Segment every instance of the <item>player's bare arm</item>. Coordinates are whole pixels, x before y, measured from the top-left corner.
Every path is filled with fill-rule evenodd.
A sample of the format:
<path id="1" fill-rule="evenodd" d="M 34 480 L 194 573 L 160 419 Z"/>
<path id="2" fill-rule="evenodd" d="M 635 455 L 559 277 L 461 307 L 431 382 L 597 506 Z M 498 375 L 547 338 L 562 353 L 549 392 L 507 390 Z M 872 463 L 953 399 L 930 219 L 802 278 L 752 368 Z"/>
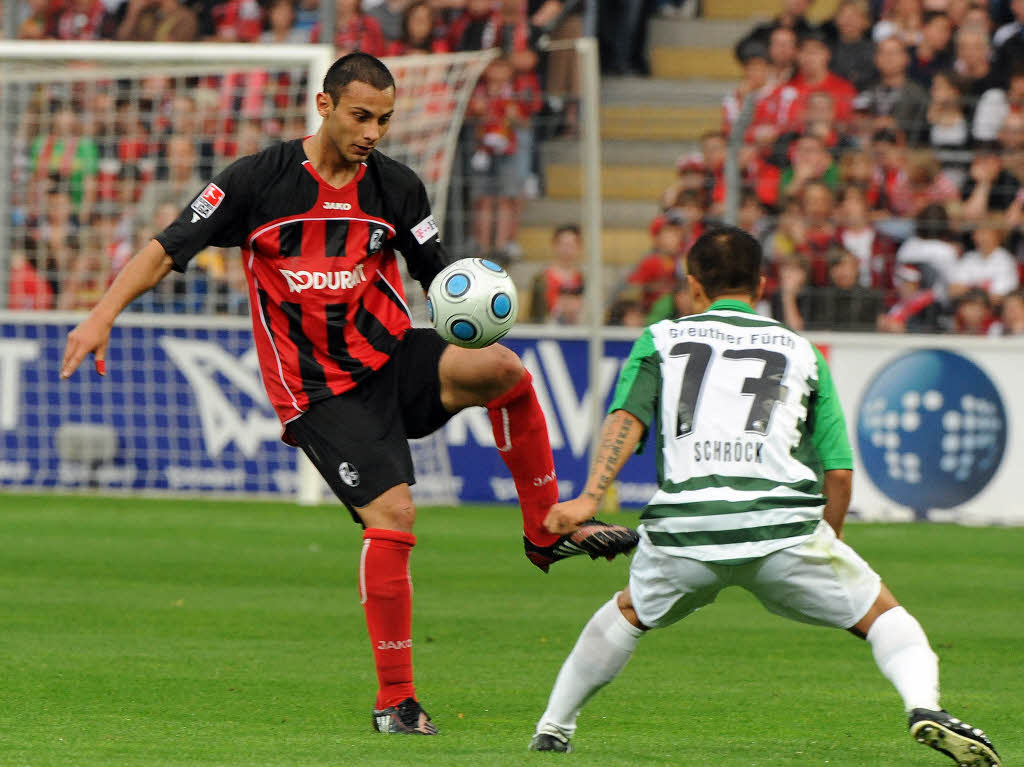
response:
<path id="1" fill-rule="evenodd" d="M 556 504 L 552 507 L 545 520 L 545 527 L 552 533 L 566 534 L 575 530 L 585 521 L 593 517 L 603 496 L 643 436 L 645 425 L 628 411 L 616 410 L 607 416 L 603 424 L 601 438 L 596 457 L 583 491 L 576 499 Z"/>
<path id="2" fill-rule="evenodd" d="M 69 333 L 59 375 L 65 379 L 71 376 L 88 354 L 94 354 L 97 373 L 105 375 L 105 355 L 113 323 L 122 310 L 138 296 L 153 288 L 171 269 L 172 262 L 161 244 L 155 240 L 151 240 L 125 266 L 119 273 L 104 295 L 84 320 Z"/>
<path id="3" fill-rule="evenodd" d="M 852 494 L 852 471 L 847 469 L 835 469 L 824 472 L 824 494 L 826 498 L 826 504 L 823 514 L 825 520 L 833 529 L 838 537 L 842 538 L 842 530 Z"/>

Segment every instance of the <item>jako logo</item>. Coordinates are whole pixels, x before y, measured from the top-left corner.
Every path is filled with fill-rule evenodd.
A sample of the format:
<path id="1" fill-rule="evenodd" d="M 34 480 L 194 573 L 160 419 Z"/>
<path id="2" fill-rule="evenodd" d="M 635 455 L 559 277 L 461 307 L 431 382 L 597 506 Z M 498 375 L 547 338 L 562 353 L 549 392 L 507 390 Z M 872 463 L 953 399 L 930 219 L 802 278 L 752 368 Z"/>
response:
<path id="1" fill-rule="evenodd" d="M 291 292 L 301 292 L 308 289 L 329 289 L 334 290 L 351 288 L 366 280 L 363 269 L 363 265 L 359 264 L 352 271 L 344 270 L 329 272 L 294 271 L 282 269 L 279 270 L 287 281 Z"/>
<path id="2" fill-rule="evenodd" d="M 408 649 L 412 647 L 412 642 L 411 638 L 406 640 L 395 641 L 383 640 L 379 640 L 377 646 L 377 650 L 395 650 Z"/>
<path id="3" fill-rule="evenodd" d="M 556 480 L 556 476 L 554 472 L 540 477 L 535 477 L 533 480 L 533 485 L 536 487 L 541 487 L 551 482 Z"/>
<path id="4" fill-rule="evenodd" d="M 343 202 L 323 202 L 323 209 L 328 210 L 339 210 L 348 211 L 352 208 L 351 204 Z"/>

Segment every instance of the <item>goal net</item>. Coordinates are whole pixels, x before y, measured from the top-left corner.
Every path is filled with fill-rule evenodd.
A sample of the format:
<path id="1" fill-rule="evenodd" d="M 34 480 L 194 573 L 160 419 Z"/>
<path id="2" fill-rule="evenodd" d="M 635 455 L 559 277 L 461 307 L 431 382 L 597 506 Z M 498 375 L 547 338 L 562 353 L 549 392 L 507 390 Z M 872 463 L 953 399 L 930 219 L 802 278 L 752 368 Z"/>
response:
<path id="1" fill-rule="evenodd" d="M 0 388 L 0 483 L 25 487 L 84 487 L 292 494 L 299 490 L 295 451 L 284 447 L 254 366 L 254 351 L 240 318 L 248 314 L 244 277 L 237 253 L 213 247 L 201 252 L 185 275 L 173 275 L 129 307 L 112 342 L 107 380 L 84 369 L 67 383 L 55 380 L 63 337 L 78 317 L 62 313 L 88 310 L 130 256 L 188 205 L 206 182 L 230 162 L 276 141 L 304 136 L 320 125 L 313 99 L 334 56 L 331 46 L 0 42 L 0 177 L 8 181 L 0 191 L 0 298 L 8 310 L 0 313 L 0 379 L 9 384 Z M 453 156 L 464 111 L 474 85 L 493 54 L 482 52 L 387 59 L 398 85 L 395 119 L 382 151 L 414 168 L 425 182 L 438 222 L 443 221 Z M 430 440 L 414 449 L 424 503 L 454 500 L 444 440 Z M 303 495 L 319 497 L 325 485 L 318 482 Z"/>

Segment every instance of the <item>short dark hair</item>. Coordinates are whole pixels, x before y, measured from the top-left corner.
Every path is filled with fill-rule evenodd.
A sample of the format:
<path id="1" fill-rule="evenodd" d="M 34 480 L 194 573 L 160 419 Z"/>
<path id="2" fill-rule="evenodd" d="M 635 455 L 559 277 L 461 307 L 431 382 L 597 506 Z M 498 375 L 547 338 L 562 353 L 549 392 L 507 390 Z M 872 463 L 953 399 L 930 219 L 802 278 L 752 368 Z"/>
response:
<path id="1" fill-rule="evenodd" d="M 339 58 L 328 70 L 324 78 L 322 90 L 330 96 L 333 104 L 337 104 L 345 87 L 353 81 L 363 82 L 381 91 L 395 87 L 395 82 L 390 70 L 377 58 L 364 52 L 353 52 Z"/>
<path id="2" fill-rule="evenodd" d="M 581 237 L 581 231 L 579 226 L 573 223 L 567 223 L 558 226 L 554 231 L 552 236 L 552 240 L 557 239 L 562 233 L 570 233 L 579 238 Z"/>
<path id="3" fill-rule="evenodd" d="M 706 232 L 698 238 L 687 255 L 687 273 L 700 283 L 708 297 L 712 299 L 724 294 L 742 292 L 755 296 L 760 281 L 762 268 L 762 249 L 760 243 L 746 231 L 732 226 L 723 226 Z"/>

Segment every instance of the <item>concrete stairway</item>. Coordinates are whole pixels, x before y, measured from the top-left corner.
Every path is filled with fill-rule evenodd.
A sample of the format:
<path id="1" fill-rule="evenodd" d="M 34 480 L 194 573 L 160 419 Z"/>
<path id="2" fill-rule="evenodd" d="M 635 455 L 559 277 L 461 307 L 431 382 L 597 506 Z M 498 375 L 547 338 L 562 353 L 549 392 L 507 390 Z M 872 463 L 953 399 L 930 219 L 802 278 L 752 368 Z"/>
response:
<path id="1" fill-rule="evenodd" d="M 615 272 L 623 272 L 638 261 L 650 246 L 649 223 L 659 212 L 657 198 L 674 179 L 676 159 L 696 149 L 701 134 L 721 127 L 721 99 L 736 85 L 740 72 L 732 53 L 733 44 L 754 24 L 750 16 L 740 20 L 724 15 L 711 15 L 697 19 L 652 19 L 648 35 L 652 74 L 649 78 L 626 77 L 602 79 L 601 94 L 602 168 L 602 234 L 604 261 Z M 519 238 L 525 259 L 517 270 L 525 277 L 548 260 L 552 228 L 562 223 L 580 222 L 581 172 L 578 143 L 574 138 L 547 141 L 540 149 L 545 171 L 544 197 L 525 204 Z M 721 14 L 716 2 L 727 10 L 738 0 L 706 0 L 706 13 Z M 767 19 L 773 12 L 778 0 L 749 0 L 771 6 L 761 14 Z"/>
<path id="2" fill-rule="evenodd" d="M 650 78 L 603 78 L 601 90 L 603 229 L 603 256 L 612 271 L 622 273 L 649 248 L 649 223 L 658 212 L 657 198 L 675 177 L 675 161 L 683 154 L 696 150 L 700 134 L 721 127 L 721 99 L 734 88 L 742 72 L 732 53 L 735 43 L 757 23 L 775 16 L 782 0 L 702 0 L 702 17 L 695 19 L 652 19 L 647 32 L 652 73 Z M 519 241 L 526 257 L 518 269 L 529 274 L 548 260 L 551 231 L 557 224 L 580 221 L 580 181 L 579 148 L 575 140 L 560 139 L 547 142 L 540 148 L 545 171 L 545 197 L 525 204 Z M 822 21 L 833 13 L 837 0 L 818 0 L 809 14 L 814 21 Z"/>

